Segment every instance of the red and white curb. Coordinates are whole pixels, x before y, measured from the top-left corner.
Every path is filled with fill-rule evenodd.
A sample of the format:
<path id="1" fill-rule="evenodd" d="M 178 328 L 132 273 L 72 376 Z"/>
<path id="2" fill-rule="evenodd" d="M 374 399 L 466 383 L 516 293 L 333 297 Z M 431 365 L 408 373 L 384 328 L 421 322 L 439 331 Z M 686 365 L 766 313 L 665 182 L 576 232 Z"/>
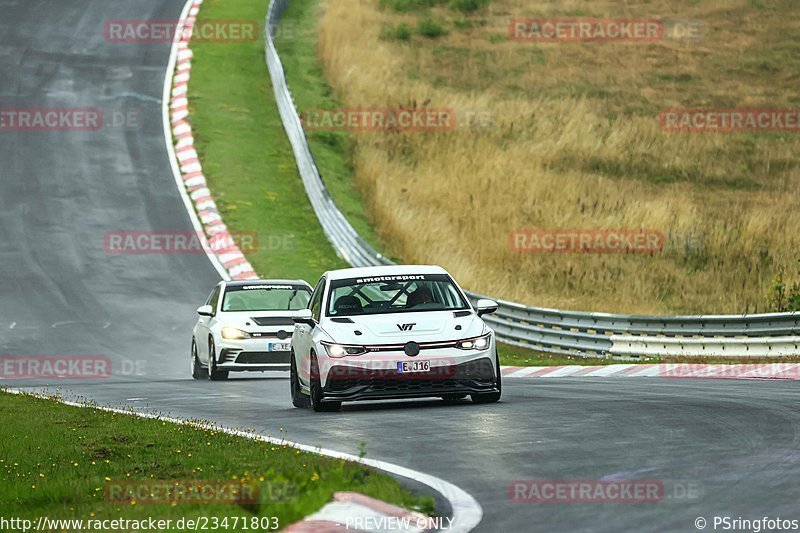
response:
<path id="1" fill-rule="evenodd" d="M 357 493 L 341 492 L 334 494 L 333 502 L 327 504 L 319 511 L 288 527 L 284 531 L 292 533 L 332 533 L 355 532 L 375 533 L 389 531 L 399 531 L 417 533 L 447 527 L 447 519 L 442 523 L 437 523 L 440 519 L 435 519 L 422 514 L 389 504 Z"/>
<path id="2" fill-rule="evenodd" d="M 180 184 L 193 207 L 205 238 L 211 241 L 211 246 L 203 246 L 213 255 L 230 278 L 236 280 L 258 279 L 258 275 L 234 241 L 222 219 L 208 187 L 194 143 L 193 133 L 189 120 L 188 89 L 191 72 L 191 63 L 193 55 L 189 45 L 199 10 L 203 0 L 192 0 L 187 5 L 188 9 L 181 18 L 176 34 L 174 70 L 168 76 L 171 87 L 168 112 L 169 122 L 174 150 L 174 166 L 179 170 Z"/>
<path id="3" fill-rule="evenodd" d="M 731 379 L 767 379 L 800 380 L 800 363 L 736 364 L 676 364 L 662 363 L 660 364 L 627 364 L 587 366 L 574 365 L 541 367 L 513 367 L 505 366 L 501 368 L 502 375 L 507 378 L 594 378 L 648 377 L 681 378 Z"/>

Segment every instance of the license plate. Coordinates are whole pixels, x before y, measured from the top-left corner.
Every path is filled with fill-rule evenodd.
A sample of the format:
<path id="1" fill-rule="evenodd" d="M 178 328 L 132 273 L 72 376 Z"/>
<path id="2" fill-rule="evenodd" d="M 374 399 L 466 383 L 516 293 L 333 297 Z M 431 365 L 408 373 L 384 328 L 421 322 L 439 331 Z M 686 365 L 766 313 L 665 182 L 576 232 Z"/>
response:
<path id="1" fill-rule="evenodd" d="M 288 343 L 270 343 L 268 346 L 268 351 L 289 351 L 290 349 L 290 344 Z"/>
<path id="2" fill-rule="evenodd" d="M 430 361 L 413 361 L 409 362 L 398 362 L 397 367 L 398 373 L 406 373 L 429 372 L 431 371 Z"/>

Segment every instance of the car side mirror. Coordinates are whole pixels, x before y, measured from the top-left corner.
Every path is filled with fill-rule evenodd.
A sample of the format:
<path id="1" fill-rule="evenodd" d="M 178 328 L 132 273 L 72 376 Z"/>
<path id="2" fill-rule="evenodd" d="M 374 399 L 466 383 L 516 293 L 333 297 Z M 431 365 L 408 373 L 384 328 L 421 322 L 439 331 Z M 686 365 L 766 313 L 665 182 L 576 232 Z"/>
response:
<path id="1" fill-rule="evenodd" d="M 498 307 L 497 302 L 487 299 L 479 299 L 476 304 L 476 310 L 479 317 L 487 314 L 491 314 L 497 311 Z"/>
<path id="2" fill-rule="evenodd" d="M 213 316 L 213 309 L 211 305 L 204 305 L 197 308 L 197 315 L 211 317 Z"/>
<path id="3" fill-rule="evenodd" d="M 313 328 L 316 324 L 316 321 L 313 317 L 312 313 L 310 309 L 303 309 L 298 312 L 298 314 L 292 318 L 295 324 L 304 324 L 309 326 Z"/>

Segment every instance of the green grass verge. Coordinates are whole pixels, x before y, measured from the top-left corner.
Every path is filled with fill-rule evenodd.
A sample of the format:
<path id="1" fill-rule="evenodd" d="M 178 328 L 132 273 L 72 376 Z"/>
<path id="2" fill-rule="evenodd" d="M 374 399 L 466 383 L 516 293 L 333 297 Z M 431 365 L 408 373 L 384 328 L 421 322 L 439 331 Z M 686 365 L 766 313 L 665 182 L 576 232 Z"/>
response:
<path id="1" fill-rule="evenodd" d="M 248 253 L 248 258 L 258 273 L 265 277 L 304 278 L 313 285 L 324 271 L 348 266 L 334 252 L 317 221 L 299 177 L 292 150 L 281 123 L 265 63 L 263 40 L 252 42 L 200 42 L 191 44 L 194 54 L 189 95 L 191 118 L 196 144 L 210 188 L 226 225 L 234 232 L 258 232 L 259 249 Z M 310 142 L 327 187 L 340 208 L 356 228 L 370 242 L 377 243 L 358 194 L 353 187 L 347 152 L 348 139 L 342 135 L 320 133 L 311 136 Z M 298 29 L 286 34 L 302 36 L 299 40 L 284 38 L 281 43 L 291 48 L 286 67 L 292 88 L 300 88 L 294 94 L 299 109 L 336 107 L 335 102 L 326 96 L 326 88 L 315 81 L 321 76 L 314 54 L 315 28 L 306 20 L 308 25 L 289 23 L 289 27 Z M 267 4 L 261 0 L 241 0 L 234 2 L 211 0 L 204 3 L 199 20 L 256 20 L 262 28 Z M 290 17 L 307 2 L 293 2 L 286 16 Z"/>
<path id="2" fill-rule="evenodd" d="M 263 42 L 200 42 L 191 44 L 194 54 L 189 99 L 195 142 L 210 188 L 226 225 L 234 232 L 258 232 L 259 250 L 247 253 L 249 261 L 262 276 L 300 278 L 314 284 L 324 271 L 348 266 L 334 252 L 317 221 L 298 174 L 292 151 L 279 117 L 265 63 Z M 232 2 L 209 0 L 203 4 L 199 20 L 255 20 L 262 28 L 267 4 L 262 0 L 239 0 Z"/>
<path id="3" fill-rule="evenodd" d="M 355 491 L 425 513 L 433 512 L 434 501 L 428 497 L 416 498 L 391 477 L 354 463 L 326 458 L 287 447 L 233 436 L 187 424 L 180 425 L 94 409 L 73 407 L 34 397 L 0 393 L 0 427 L 4 428 L 0 442 L 0 516 L 36 519 L 40 516 L 62 519 L 156 518 L 241 517 L 276 517 L 281 527 L 302 519 L 327 503 L 335 491 Z M 123 504 L 106 501 L 106 487 L 126 487 L 129 483 L 161 481 L 245 481 L 258 487 L 257 503 L 221 504 L 183 503 L 174 505 L 139 502 Z"/>
<path id="4" fill-rule="evenodd" d="M 595 358 L 585 358 L 574 356 L 551 354 L 543 353 L 520 347 L 498 343 L 497 347 L 501 365 L 504 366 L 554 366 L 577 365 L 597 365 L 620 364 L 619 360 Z"/>

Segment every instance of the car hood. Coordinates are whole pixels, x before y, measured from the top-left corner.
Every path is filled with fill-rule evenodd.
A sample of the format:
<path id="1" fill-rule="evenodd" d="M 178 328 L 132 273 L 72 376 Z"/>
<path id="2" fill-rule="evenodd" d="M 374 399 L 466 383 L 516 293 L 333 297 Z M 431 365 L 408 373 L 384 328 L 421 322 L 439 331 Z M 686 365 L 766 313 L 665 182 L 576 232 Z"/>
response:
<path id="1" fill-rule="evenodd" d="M 300 315 L 300 311 L 280 310 L 282 311 L 257 311 L 227 312 L 221 313 L 219 317 L 221 321 L 228 325 L 241 328 L 276 327 L 290 331 L 294 328 L 294 323 L 292 317 Z"/>
<path id="2" fill-rule="evenodd" d="M 352 321 L 346 323 L 325 318 L 322 325 L 334 342 L 346 344 L 368 345 L 379 344 L 403 344 L 410 341 L 425 342 L 456 340 L 478 336 L 482 334 L 485 328 L 483 321 L 471 312 L 468 316 L 456 317 L 454 311 L 430 311 L 426 312 L 352 316 L 347 318 Z M 357 330 L 362 335 L 357 335 Z"/>

